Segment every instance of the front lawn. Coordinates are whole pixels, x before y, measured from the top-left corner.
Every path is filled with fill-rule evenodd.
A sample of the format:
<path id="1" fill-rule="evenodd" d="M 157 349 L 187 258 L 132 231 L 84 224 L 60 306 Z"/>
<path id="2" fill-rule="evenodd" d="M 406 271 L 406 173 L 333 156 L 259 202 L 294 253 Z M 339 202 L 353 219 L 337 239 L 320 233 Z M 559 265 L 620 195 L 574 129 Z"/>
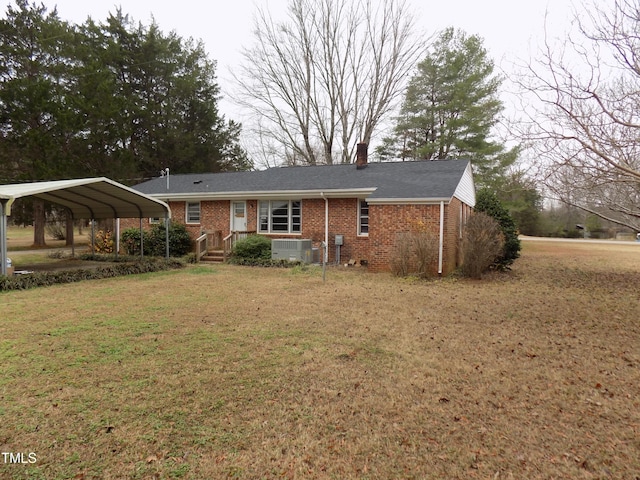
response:
<path id="1" fill-rule="evenodd" d="M 324 284 L 319 269 L 269 269 L 232 266 L 192 266 L 182 269 L 0 294 L 0 451 L 13 454 L 0 461 L 0 479 L 68 479 L 369 478 L 373 479 L 510 478 L 634 478 L 640 473 L 640 248 L 636 245 L 589 245 L 526 242 L 512 272 L 475 281 L 452 278 L 433 281 L 402 279 L 352 268 L 330 268 Z"/>

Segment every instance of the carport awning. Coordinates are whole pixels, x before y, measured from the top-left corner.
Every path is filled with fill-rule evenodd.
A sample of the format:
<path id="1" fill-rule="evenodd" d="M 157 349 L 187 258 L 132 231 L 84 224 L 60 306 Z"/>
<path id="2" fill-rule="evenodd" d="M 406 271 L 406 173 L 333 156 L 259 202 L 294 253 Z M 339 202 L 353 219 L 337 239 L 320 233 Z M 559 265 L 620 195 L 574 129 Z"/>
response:
<path id="1" fill-rule="evenodd" d="M 0 185 L 0 200 L 4 200 L 6 207 L 6 214 L 10 215 L 11 206 L 15 199 L 30 196 L 69 208 L 76 219 L 134 218 L 170 218 L 170 207 L 164 202 L 151 197 L 104 177 L 92 178 L 28 183 L 5 185 Z"/>

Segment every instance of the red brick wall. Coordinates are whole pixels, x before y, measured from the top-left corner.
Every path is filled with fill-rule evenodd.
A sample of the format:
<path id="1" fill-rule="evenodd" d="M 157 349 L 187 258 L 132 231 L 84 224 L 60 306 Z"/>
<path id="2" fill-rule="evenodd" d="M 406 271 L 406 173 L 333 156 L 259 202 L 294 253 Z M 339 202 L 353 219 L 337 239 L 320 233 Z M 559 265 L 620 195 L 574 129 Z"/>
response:
<path id="1" fill-rule="evenodd" d="M 200 202 L 200 223 L 194 224 L 186 224 L 186 202 L 182 201 L 169 202 L 172 215 L 171 221 L 185 224 L 187 230 L 194 239 L 201 235 L 204 230 L 221 230 L 225 236 L 229 233 L 230 219 L 230 201 L 204 201 Z M 132 228 L 139 228 L 139 219 L 121 219 L 121 229 Z M 151 227 L 149 219 L 145 218 L 143 221 L 143 226 L 146 230 Z M 254 219 L 254 230 L 255 228 L 255 217 Z"/>
<path id="2" fill-rule="evenodd" d="M 395 247 L 399 234 L 408 233 L 415 230 L 421 222 L 428 230 L 437 235 L 439 231 L 439 221 L 440 215 L 439 205 L 375 205 L 369 204 L 369 227 L 371 242 L 371 252 L 370 269 L 374 271 L 382 271 L 389 270 Z"/>
<path id="3" fill-rule="evenodd" d="M 343 264 L 352 259 L 356 261 L 368 260 L 368 237 L 357 236 L 357 228 L 358 204 L 357 199 L 329 199 L 328 259 L 331 264 L 336 261 L 335 235 L 344 235 L 344 243 L 340 251 L 340 259 Z M 272 238 L 295 238 L 312 239 L 314 247 L 319 247 L 325 236 L 325 199 L 303 199 L 302 203 L 301 220 L 301 234 L 263 234 Z M 249 201 L 248 206 L 248 230 L 255 230 L 257 222 L 257 201 Z"/>
<path id="4" fill-rule="evenodd" d="M 398 233 L 408 233 L 421 224 L 437 236 L 440 228 L 440 204 L 428 205 L 381 205 L 369 204 L 369 236 L 359 236 L 357 231 L 358 225 L 358 198 L 329 199 L 328 257 L 330 263 L 335 263 L 336 259 L 335 235 L 344 235 L 344 244 L 340 250 L 340 262 L 345 263 L 352 259 L 358 262 L 365 261 L 369 266 L 370 271 L 388 271 Z M 445 204 L 444 217 L 445 222 L 443 260 L 443 274 L 451 273 L 460 263 L 459 245 L 461 205 L 467 216 L 471 208 L 454 198 L 450 205 Z M 325 236 L 325 199 L 304 199 L 302 203 L 302 234 L 266 234 L 273 238 L 297 238 L 312 239 L 314 247 L 319 247 Z M 203 231 L 220 230 L 225 237 L 230 231 L 230 201 L 201 201 L 201 223 L 187 225 L 188 230 L 194 239 Z M 248 200 L 247 205 L 247 229 L 254 232 L 257 228 L 257 218 L 258 200 Z M 185 201 L 169 202 L 172 212 L 172 220 L 185 223 Z M 122 228 L 139 227 L 139 219 L 123 219 L 121 223 Z M 146 218 L 142 224 L 148 228 L 149 222 Z M 437 268 L 434 264 L 434 274 Z"/>
<path id="5" fill-rule="evenodd" d="M 371 271 L 385 271 L 390 270 L 391 262 L 399 233 L 409 233 L 417 229 L 425 229 L 432 234 L 435 238 L 439 238 L 440 226 L 440 204 L 418 205 L 373 205 L 369 204 L 370 218 L 370 245 L 371 259 L 369 263 Z M 459 248 L 460 210 L 461 202 L 454 198 L 450 205 L 444 204 L 444 232 L 442 274 L 445 275 L 452 272 L 459 264 Z M 437 259 L 433 266 L 434 274 L 438 270 Z"/>

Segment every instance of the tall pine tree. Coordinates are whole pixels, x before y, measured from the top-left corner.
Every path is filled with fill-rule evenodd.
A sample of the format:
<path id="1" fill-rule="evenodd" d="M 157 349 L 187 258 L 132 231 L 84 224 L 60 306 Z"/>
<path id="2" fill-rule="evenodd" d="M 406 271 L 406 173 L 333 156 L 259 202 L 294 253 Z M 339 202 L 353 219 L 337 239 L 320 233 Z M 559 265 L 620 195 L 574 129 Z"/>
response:
<path id="1" fill-rule="evenodd" d="M 378 150 L 382 158 L 397 158 L 403 160 L 438 160 L 454 158 L 465 158 L 472 160 L 479 182 L 490 183 L 493 177 L 502 173 L 517 158 L 517 148 L 507 151 L 504 145 L 492 139 L 493 130 L 504 107 L 498 96 L 501 79 L 494 74 L 494 65 L 487 52 L 480 37 L 449 28 L 443 31 L 432 46 L 428 55 L 418 66 L 417 72 L 410 80 L 393 133 Z"/>
<path id="2" fill-rule="evenodd" d="M 68 82 L 69 61 L 66 47 L 69 31 L 68 25 L 60 20 L 55 10 L 49 14 L 44 6 L 29 5 L 28 0 L 17 0 L 16 7 L 8 7 L 6 18 L 0 20 L 0 169 L 3 180 L 24 181 L 51 178 L 60 178 L 68 175 L 70 164 L 67 154 L 70 113 L 66 101 L 69 95 Z"/>

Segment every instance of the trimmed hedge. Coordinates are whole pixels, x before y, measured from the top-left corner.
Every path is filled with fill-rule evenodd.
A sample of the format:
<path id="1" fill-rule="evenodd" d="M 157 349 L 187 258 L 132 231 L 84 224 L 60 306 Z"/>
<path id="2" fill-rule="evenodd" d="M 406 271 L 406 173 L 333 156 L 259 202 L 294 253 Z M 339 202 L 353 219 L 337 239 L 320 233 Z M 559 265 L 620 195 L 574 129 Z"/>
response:
<path id="1" fill-rule="evenodd" d="M 290 268 L 295 267 L 300 265 L 304 265 L 304 263 L 300 261 L 291 261 L 284 259 L 276 259 L 254 258 L 231 257 L 228 261 L 229 265 L 230 264 L 245 266 L 263 267 L 282 268 Z"/>
<path id="2" fill-rule="evenodd" d="M 24 290 L 39 287 L 76 282 L 87 280 L 110 278 L 127 275 L 146 273 L 182 268 L 184 267 L 184 263 L 176 260 L 152 259 L 146 259 L 132 263 L 120 263 L 95 269 L 86 269 L 68 270 L 56 272 L 36 272 L 31 274 L 7 276 L 0 276 L 0 291 Z"/>

